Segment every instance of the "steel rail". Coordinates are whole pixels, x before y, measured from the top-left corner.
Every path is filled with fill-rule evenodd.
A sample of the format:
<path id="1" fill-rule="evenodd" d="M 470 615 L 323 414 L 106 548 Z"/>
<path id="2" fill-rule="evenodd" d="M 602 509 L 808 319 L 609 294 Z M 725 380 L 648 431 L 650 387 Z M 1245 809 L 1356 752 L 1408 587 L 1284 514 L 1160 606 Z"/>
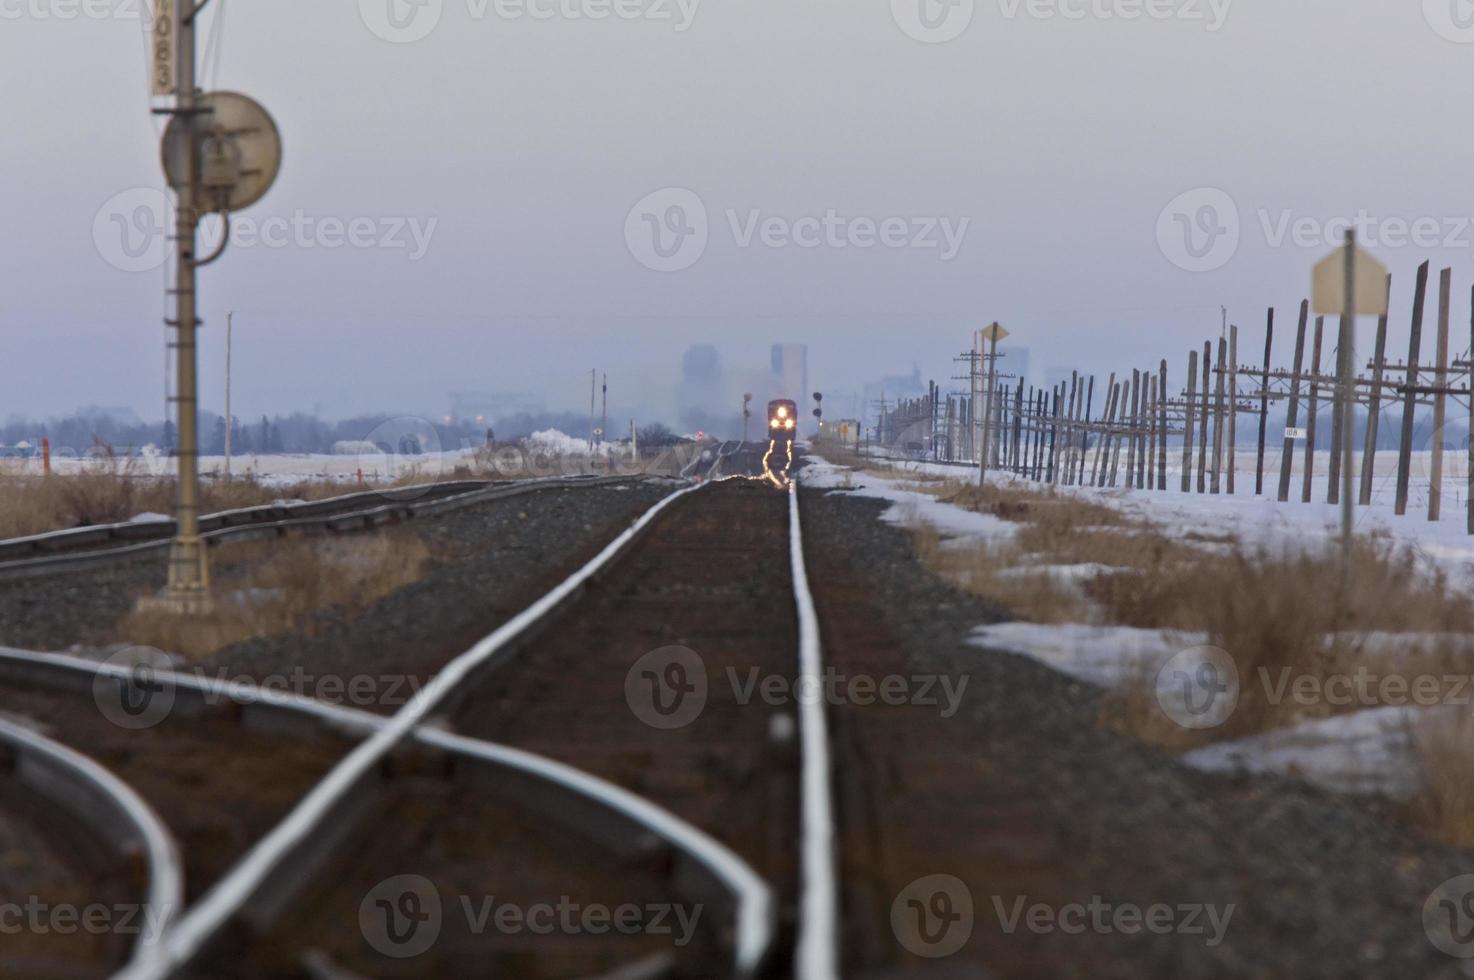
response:
<path id="1" fill-rule="evenodd" d="M 273 873 L 311 840 L 334 807 L 394 749 L 423 724 L 433 709 L 475 671 L 487 665 L 524 633 L 556 611 L 602 569 L 626 551 L 667 507 L 706 485 L 684 487 L 661 499 L 576 573 L 443 668 L 404 707 L 351 752 L 311 790 L 295 809 L 259 842 L 177 922 L 164 941 L 165 956 L 157 966 L 129 974 L 130 980 L 160 980 L 187 966 L 264 885 Z"/>
<path id="2" fill-rule="evenodd" d="M 801 868 L 798 927 L 794 958 L 794 975 L 802 980 L 838 980 L 839 968 L 837 839 L 833 813 L 832 765 L 824 697 L 798 698 L 801 757 Z M 800 690 L 806 681 L 814 692 L 823 692 L 823 655 L 816 611 L 807 578 L 795 476 L 789 480 L 790 558 L 800 637 Z"/>
<path id="3" fill-rule="evenodd" d="M 382 503 L 367 509 L 221 526 L 202 534 L 203 539 L 213 544 L 225 541 L 274 537 L 292 530 L 324 529 L 337 531 L 368 527 L 447 512 L 482 503 L 526 494 L 549 488 L 599 486 L 641 478 L 637 476 L 592 477 L 579 476 L 496 483 L 426 501 Z M 171 539 L 164 537 L 154 540 L 78 553 L 52 555 L 0 562 L 0 581 L 4 581 L 64 573 L 125 560 L 148 552 L 167 549 Z M 99 530 L 93 528 L 51 532 L 52 536 Z M 317 501 L 285 506 L 315 508 L 326 501 Z M 383 494 L 375 492 L 367 495 L 382 498 Z M 245 511 L 235 511 L 222 514 L 241 514 Z"/>
<path id="4" fill-rule="evenodd" d="M 428 724 L 414 729 L 413 740 L 425 746 L 540 780 L 565 794 L 569 803 L 591 803 L 600 814 L 613 814 L 671 844 L 702 867 L 733 896 L 735 907 L 734 965 L 739 976 L 751 976 L 766 959 L 774 941 L 776 900 L 768 883 L 740 857 L 710 835 L 667 810 L 612 783 L 562 763 L 521 750 L 454 734 Z M 392 724 L 392 719 L 368 711 L 329 703 L 305 696 L 235 681 L 172 671 L 153 671 L 148 679 L 156 688 L 195 695 L 206 705 L 228 702 L 241 707 L 245 724 L 265 724 L 245 717 L 252 712 L 282 717 L 310 717 L 336 731 L 366 738 Z M 0 647 L 0 675 L 21 681 L 38 673 L 66 682 L 95 686 L 100 679 L 126 684 L 135 679 L 133 668 L 64 654 L 51 654 Z M 143 977 L 159 975 L 131 967 L 118 977 Z"/>
<path id="5" fill-rule="evenodd" d="M 85 825 L 100 825 L 120 839 L 125 857 L 140 857 L 146 864 L 148 881 L 142 931 L 124 972 L 151 971 L 161 960 L 165 949 L 161 942 L 184 900 L 183 871 L 178 845 L 158 815 L 132 788 L 92 759 L 33 730 L 0 718 L 0 740 L 15 753 L 14 778 L 31 786 L 59 807 L 74 810 Z"/>

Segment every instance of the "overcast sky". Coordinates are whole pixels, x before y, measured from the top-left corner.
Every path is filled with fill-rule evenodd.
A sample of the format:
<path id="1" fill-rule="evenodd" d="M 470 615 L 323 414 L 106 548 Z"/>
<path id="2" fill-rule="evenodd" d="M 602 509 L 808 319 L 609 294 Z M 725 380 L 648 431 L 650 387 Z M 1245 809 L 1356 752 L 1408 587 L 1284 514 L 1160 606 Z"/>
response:
<path id="1" fill-rule="evenodd" d="M 1268 304 L 1288 323 L 1339 216 L 1369 215 L 1376 253 L 1394 272 L 1392 349 L 1403 352 L 1413 267 L 1424 258 L 1455 267 L 1454 350 L 1468 348 L 1469 290 L 1474 278 L 1474 130 L 1462 116 L 1474 73 L 1474 12 L 1464 0 L 953 0 L 417 0 L 226 0 L 219 52 L 204 80 L 257 97 L 276 117 L 287 150 L 281 177 L 266 199 L 239 216 L 238 245 L 201 274 L 205 408 L 218 408 L 225 311 L 235 310 L 238 414 L 319 408 L 332 417 L 377 410 L 441 413 L 453 388 L 542 389 L 554 408 L 581 404 L 589 366 L 608 368 L 612 396 L 668 411 L 683 349 L 697 341 L 717 343 L 729 367 L 761 366 L 772 341 L 808 342 L 813 386 L 840 390 L 917 364 L 944 380 L 973 328 L 998 318 L 1032 351 L 1031 368 L 1078 367 L 1103 372 L 1170 359 L 1176 373 L 1188 347 L 1218 333 L 1220 303 L 1246 331 L 1253 362 Z M 64 413 L 82 404 L 129 405 L 151 419 L 162 414 L 164 244 L 146 219 L 161 182 L 137 0 L 0 0 L 0 99 L 4 292 L 0 305 L 1 415 Z"/>

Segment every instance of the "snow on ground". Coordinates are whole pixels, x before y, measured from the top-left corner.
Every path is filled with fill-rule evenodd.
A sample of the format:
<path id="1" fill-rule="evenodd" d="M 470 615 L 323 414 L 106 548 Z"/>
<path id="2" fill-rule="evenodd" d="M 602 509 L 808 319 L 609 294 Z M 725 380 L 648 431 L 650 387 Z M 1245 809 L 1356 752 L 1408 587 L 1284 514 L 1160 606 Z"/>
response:
<path id="1" fill-rule="evenodd" d="M 1379 792 L 1403 799 L 1417 790 L 1419 775 L 1410 735 L 1414 723 L 1436 709 L 1413 706 L 1368 707 L 1242 739 L 1215 743 L 1182 756 L 1183 763 L 1208 771 L 1242 771 L 1297 776 L 1338 792 Z M 1240 453 L 1235 495 L 1182 493 L 1178 472 L 1169 469 L 1168 491 L 1062 486 L 1058 491 L 1112 507 L 1131 520 L 1154 525 L 1175 538 L 1208 537 L 1199 546 L 1223 550 L 1227 538 L 1249 549 L 1320 548 L 1339 537 L 1340 508 L 1323 503 L 1301 503 L 1302 477 L 1295 472 L 1290 503 L 1277 502 L 1278 458 L 1265 461 L 1268 496 L 1254 496 L 1254 455 Z M 1206 643 L 1204 635 L 1114 626 L 1012 622 L 979 627 L 968 640 L 977 647 L 1021 654 L 1086 683 L 1109 688 L 1153 676 L 1175 653 Z M 1396 457 L 1379 453 L 1372 506 L 1357 509 L 1357 531 L 1378 533 L 1415 550 L 1431 569 L 1443 570 L 1456 586 L 1474 587 L 1474 538 L 1466 533 L 1464 472 L 1446 478 L 1442 521 L 1426 521 L 1428 454 L 1415 454 L 1408 515 L 1396 517 L 1391 503 Z M 905 487 L 906 478 L 885 479 L 820 462 L 804 473 L 806 485 L 834 487 L 892 501 L 886 520 L 921 519 L 958 538 L 952 546 L 966 546 L 971 539 L 1006 540 L 1012 533 L 1007 523 L 993 517 L 978 524 L 976 514 Z M 1363 662 L 1384 664 L 1393 671 L 1398 662 L 1433 648 L 1474 650 L 1474 636 L 1371 633 L 1357 636 Z M 1042 563 L 1018 568 L 1016 575 L 1042 574 L 1077 583 L 1114 570 L 1100 565 L 1052 566 Z M 973 467 L 925 462 L 885 460 L 908 472 L 976 482 L 979 476 Z M 1321 453 L 1311 499 L 1324 501 L 1328 456 Z M 1008 474 L 990 474 L 988 479 L 1027 487 L 1040 485 Z M 1458 453 L 1447 454 L 1449 469 L 1459 469 Z"/>
<path id="2" fill-rule="evenodd" d="M 237 455 L 231 459 L 232 476 L 250 477 L 267 486 L 285 486 L 308 481 L 330 481 L 356 485 L 361 470 L 365 484 L 379 485 L 414 475 L 433 480 L 450 479 L 457 467 L 475 465 L 482 446 L 418 453 L 389 453 L 363 445 L 361 451 L 334 453 L 288 453 Z M 534 433 L 517 446 L 501 446 L 494 459 L 536 470 L 543 469 L 551 476 L 582 472 L 590 456 L 587 441 L 552 429 Z M 110 459 L 55 452 L 50 462 L 54 473 L 66 475 L 88 472 L 114 472 L 121 476 L 166 477 L 174 474 L 177 460 L 149 446 L 140 455 Z M 0 473 L 11 475 L 41 475 L 43 464 L 39 457 L 0 460 Z M 199 470 L 205 478 L 224 477 L 226 457 L 205 455 L 199 459 Z M 629 452 L 628 444 L 606 443 L 595 452 L 606 456 Z"/>
<path id="3" fill-rule="evenodd" d="M 1098 686 L 1109 687 L 1131 682 L 1157 670 L 1179 650 L 1201 645 L 1207 641 L 1203 635 L 1119 626 L 1098 626 L 1079 624 L 1040 624 L 1024 622 L 1009 622 L 978 627 L 968 639 L 969 643 L 983 648 L 1013 652 L 1030 657 L 1060 672 Z"/>
<path id="4" fill-rule="evenodd" d="M 1311 721 L 1235 741 L 1219 742 L 1184 754 L 1182 762 L 1205 771 L 1292 774 L 1334 791 L 1357 793 L 1382 793 L 1400 799 L 1413 795 L 1420 787 L 1418 763 L 1412 744 L 1411 730 L 1430 709 L 1407 706 L 1383 706 Z"/>
<path id="5" fill-rule="evenodd" d="M 933 495 L 906 488 L 903 480 L 892 480 L 833 465 L 819 457 L 810 455 L 800 478 L 802 486 L 837 489 L 858 496 L 887 500 L 892 505 L 881 517 L 890 523 L 903 524 L 919 521 L 932 525 L 943 539 L 954 542 L 1000 541 L 1012 538 L 1017 526 L 993 515 L 977 513 L 940 501 Z"/>
<path id="6" fill-rule="evenodd" d="M 1181 492 L 1180 447 L 1169 447 L 1167 490 L 1060 486 L 1057 491 L 1116 508 L 1128 518 L 1152 523 L 1174 538 L 1187 539 L 1189 535 L 1237 539 L 1247 550 L 1319 547 L 1336 542 L 1340 535 L 1341 507 L 1326 503 L 1329 452 L 1317 452 L 1310 504 L 1302 502 L 1304 453 L 1296 454 L 1289 502 L 1278 502 L 1279 453 L 1266 453 L 1264 495 L 1255 495 L 1255 453 L 1238 452 L 1235 495 L 1221 494 Z M 1395 515 L 1396 454 L 1388 450 L 1377 453 L 1371 505 L 1354 510 L 1357 533 L 1374 534 L 1415 549 L 1427 568 L 1444 572 L 1456 587 L 1474 588 L 1474 537 L 1468 534 L 1468 469 L 1463 450 L 1446 452 L 1440 521 L 1427 521 L 1431 452 L 1413 453 L 1407 514 Z M 972 465 L 886 460 L 914 472 L 976 482 L 979 473 Z M 989 473 L 989 481 L 1035 487 L 1041 485 L 1006 473 Z M 1086 460 L 1087 475 L 1093 465 L 1093 451 Z M 1354 470 L 1359 479 L 1361 458 L 1358 453 Z M 1126 473 L 1121 459 L 1121 478 Z"/>

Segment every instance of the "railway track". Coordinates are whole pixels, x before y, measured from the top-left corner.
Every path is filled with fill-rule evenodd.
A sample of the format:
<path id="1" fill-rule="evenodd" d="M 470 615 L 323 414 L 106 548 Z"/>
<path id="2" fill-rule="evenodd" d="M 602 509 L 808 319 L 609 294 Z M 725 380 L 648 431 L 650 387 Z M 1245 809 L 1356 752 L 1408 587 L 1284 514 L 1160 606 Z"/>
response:
<path id="1" fill-rule="evenodd" d="M 625 481 L 630 478 L 581 476 L 515 481 L 457 481 L 349 494 L 317 501 L 265 505 L 205 515 L 200 519 L 202 536 L 212 546 L 225 542 L 268 538 L 295 532 L 342 532 L 396 524 L 419 517 L 442 514 L 490 501 L 511 498 L 557 486 L 601 486 Z M 0 582 L 76 571 L 127 560 L 167 549 L 174 532 L 173 520 L 119 523 L 64 530 L 0 541 Z"/>
<path id="2" fill-rule="evenodd" d="M 0 657 L 0 717 L 84 754 L 146 801 L 190 856 L 184 881 L 185 899 L 200 895 L 293 807 L 294 803 L 353 746 L 353 739 L 330 724 L 306 724 L 295 715 L 289 725 L 262 721 L 263 710 L 224 696 L 190 698 L 181 695 L 178 684 L 119 661 L 111 664 L 6 650 Z M 91 806 L 94 826 L 115 822 L 107 810 Z"/>
<path id="3" fill-rule="evenodd" d="M 359 740 L 287 815 L 187 910 L 163 938 L 157 963 L 135 963 L 126 976 L 243 976 L 306 970 L 314 975 L 435 975 L 472 968 L 494 954 L 518 976 L 591 975 L 622 966 L 636 975 L 749 976 L 791 960 L 803 976 L 835 976 L 837 929 L 825 722 L 821 703 L 769 707 L 714 697 L 702 724 L 674 734 L 642 722 L 622 692 L 631 654 L 670 638 L 708 645 L 714 672 L 757 671 L 790 678 L 818 669 L 817 627 L 804 576 L 797 499 L 752 479 L 732 478 L 668 495 L 579 571 L 445 668 L 411 703 L 391 718 L 196 676 L 167 678 L 186 703 L 229 694 L 254 728 L 328 728 Z M 709 916 L 675 949 L 658 929 L 603 939 L 568 933 L 555 942 L 447 929 L 429 960 L 364 959 L 364 925 L 358 906 L 391 869 L 418 866 L 449 895 L 519 895 L 525 909 L 557 893 L 586 907 L 686 908 Z M 70 658 L 0 650 L 0 671 L 129 684 L 123 668 Z M 536 699 L 612 603 L 633 613 L 609 628 L 623 642 L 606 644 L 560 697 Z M 746 535 L 726 548 L 727 556 L 759 554 L 771 587 L 741 599 L 752 575 L 721 554 L 722 536 Z M 480 882 L 455 878 L 470 867 L 486 873 Z M 659 629 L 641 626 L 655 611 Z M 718 637 L 739 640 L 718 650 Z M 536 708 L 509 711 L 508 701 Z"/>
<path id="4" fill-rule="evenodd" d="M 7 941 L 0 953 L 0 969 L 10 976 L 111 971 L 123 962 L 130 968 L 146 968 L 157 952 L 159 940 L 183 901 L 183 874 L 178 845 L 154 809 L 113 772 L 33 729 L 0 717 L 0 811 L 10 825 L 6 833 L 36 866 L 33 874 L 17 876 L 13 867 L 7 869 Z M 67 911 L 86 908 L 106 916 L 112 928 L 102 931 L 80 929 Z M 70 882 L 55 880 L 55 865 L 73 864 Z M 21 821 L 30 822 L 29 834 L 16 833 Z M 27 891 L 10 890 L 23 879 Z"/>

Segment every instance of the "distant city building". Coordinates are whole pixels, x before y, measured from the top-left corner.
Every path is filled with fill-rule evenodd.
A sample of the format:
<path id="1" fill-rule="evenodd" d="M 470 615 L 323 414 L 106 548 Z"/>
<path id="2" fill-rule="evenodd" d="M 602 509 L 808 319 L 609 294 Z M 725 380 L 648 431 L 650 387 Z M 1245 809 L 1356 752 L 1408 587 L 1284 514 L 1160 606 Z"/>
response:
<path id="1" fill-rule="evenodd" d="M 1000 356 L 997 369 L 1001 374 L 1008 375 L 1023 379 L 1026 384 L 1031 383 L 1035 380 L 1029 377 L 1030 348 L 1026 347 L 1010 345 L 1000 345 L 998 349 Z"/>
<path id="2" fill-rule="evenodd" d="M 808 386 L 807 347 L 801 344 L 774 344 L 771 349 L 770 383 L 769 398 L 790 398 L 802 406 L 806 405 L 811 393 Z"/>

